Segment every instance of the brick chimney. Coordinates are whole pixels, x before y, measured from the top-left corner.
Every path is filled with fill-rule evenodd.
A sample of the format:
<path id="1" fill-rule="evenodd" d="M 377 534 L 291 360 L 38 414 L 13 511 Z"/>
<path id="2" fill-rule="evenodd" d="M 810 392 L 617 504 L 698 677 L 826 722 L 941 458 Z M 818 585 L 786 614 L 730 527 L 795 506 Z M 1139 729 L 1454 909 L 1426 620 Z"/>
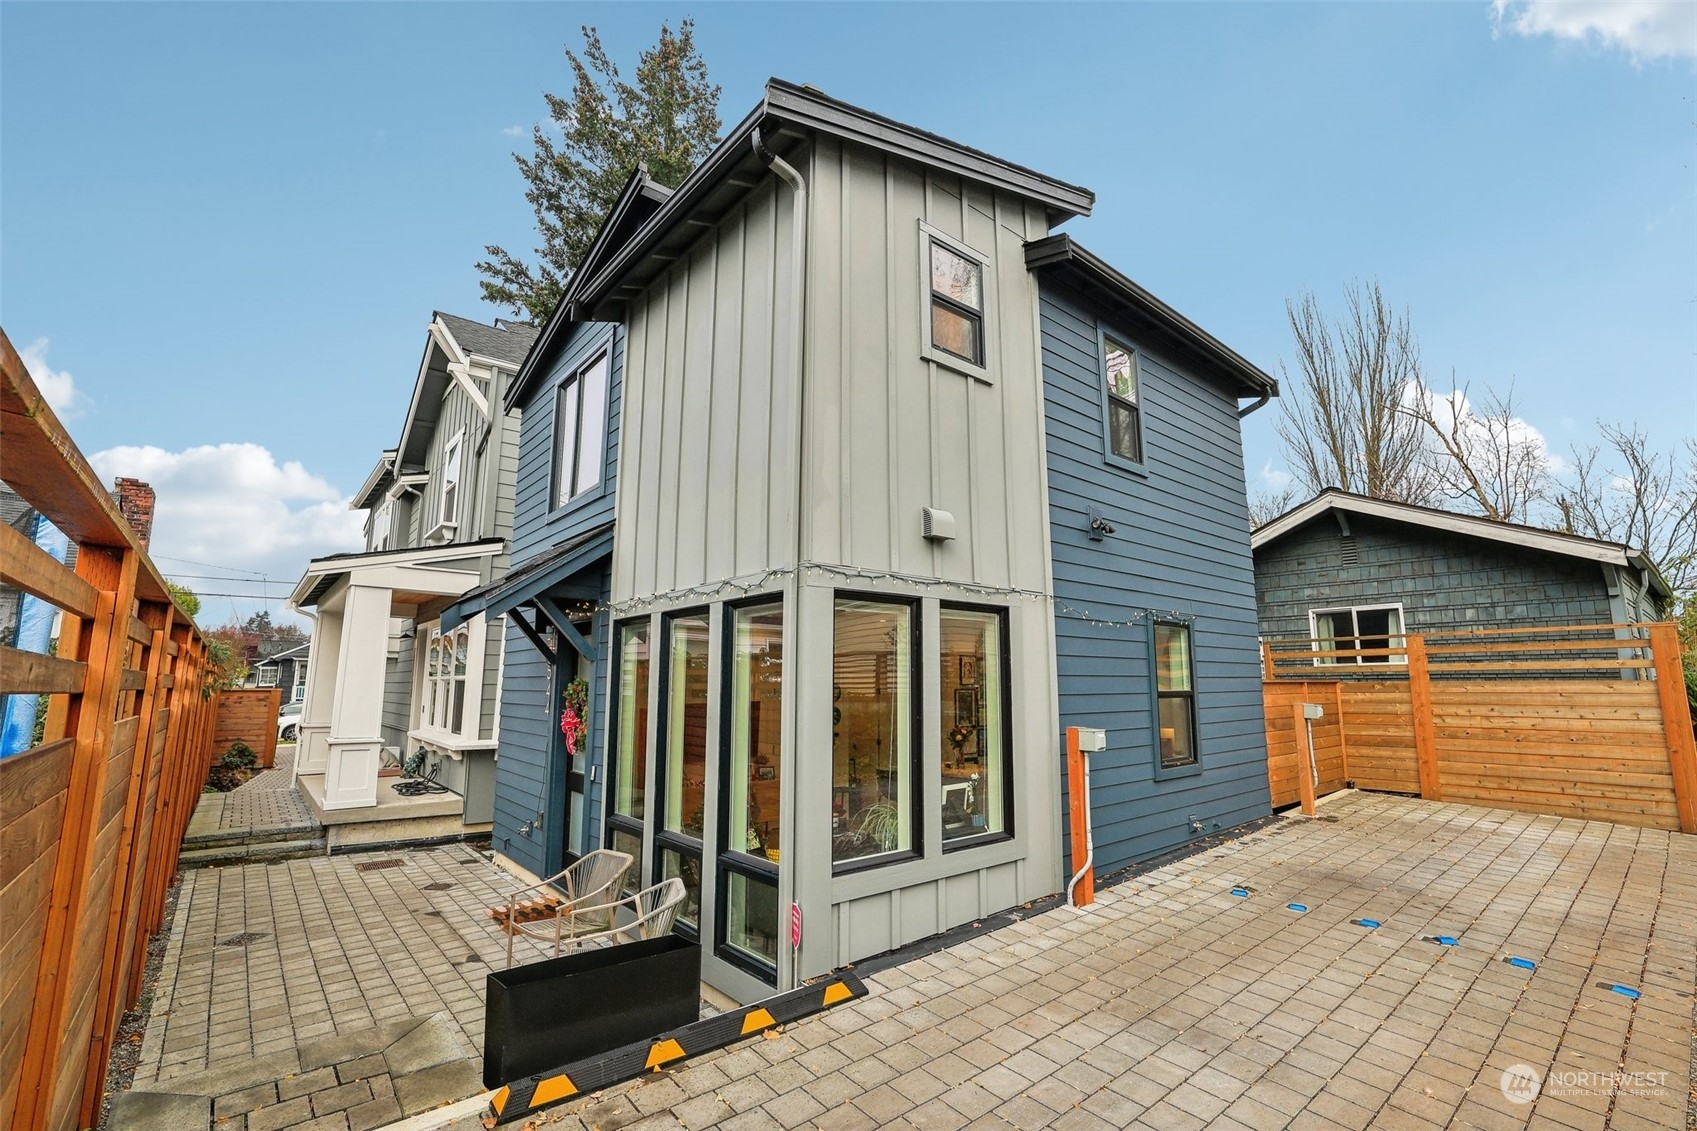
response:
<path id="1" fill-rule="evenodd" d="M 113 496 L 121 513 L 134 532 L 144 550 L 148 548 L 154 515 L 155 491 L 148 483 L 130 478 L 120 477 L 115 479 Z"/>

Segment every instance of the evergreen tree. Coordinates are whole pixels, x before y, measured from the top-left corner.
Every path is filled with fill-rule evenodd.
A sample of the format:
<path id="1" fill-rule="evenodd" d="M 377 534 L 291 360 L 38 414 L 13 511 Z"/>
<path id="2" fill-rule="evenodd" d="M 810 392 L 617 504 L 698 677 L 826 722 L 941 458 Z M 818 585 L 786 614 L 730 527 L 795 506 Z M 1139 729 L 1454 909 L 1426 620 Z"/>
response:
<path id="1" fill-rule="evenodd" d="M 540 124 L 533 128 L 533 155 L 513 154 L 527 182 L 526 197 L 534 211 L 542 241 L 535 263 L 527 263 L 497 245 L 486 246 L 489 258 L 477 264 L 483 298 L 537 324 L 546 320 L 630 173 L 642 163 L 658 182 L 674 188 L 718 142 L 720 86 L 709 83 L 706 65 L 694 48 L 692 20 L 684 20 L 675 33 L 663 22 L 657 43 L 640 55 L 633 84 L 625 81 L 607 55 L 595 27 L 583 26 L 584 54 L 565 51 L 575 77 L 570 99 L 544 93 L 553 123 L 561 135 L 556 143 Z"/>

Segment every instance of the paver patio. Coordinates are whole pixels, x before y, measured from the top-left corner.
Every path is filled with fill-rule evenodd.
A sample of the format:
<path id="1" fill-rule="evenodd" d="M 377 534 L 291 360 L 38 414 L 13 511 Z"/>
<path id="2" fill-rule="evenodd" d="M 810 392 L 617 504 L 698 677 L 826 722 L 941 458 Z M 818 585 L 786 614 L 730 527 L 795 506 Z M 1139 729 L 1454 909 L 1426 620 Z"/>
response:
<path id="1" fill-rule="evenodd" d="M 1287 818 L 1239 840 L 1159 868 L 1100 895 L 1092 911 L 1053 910 L 869 977 L 873 995 L 787 1028 L 542 1115 L 551 1127 L 970 1127 L 1313 1128 L 1673 1128 L 1685 1124 L 1697 962 L 1697 837 L 1383 796 L 1343 795 L 1322 806 L 1322 821 Z M 187 876 L 136 1085 L 168 1092 L 172 1080 L 244 1058 L 282 1055 L 323 1036 L 372 1034 L 381 1022 L 434 1016 L 480 1047 L 483 977 L 502 942 L 478 910 L 496 899 L 506 881 L 470 849 L 458 847 L 214 869 Z M 367 1127 L 313 1092 L 290 1124 L 221 1103 L 231 1129 Z M 1533 1102 L 1512 1103 L 1503 1092 L 1504 1070 L 1529 1065 L 1546 1084 Z M 266 935 L 245 945 L 218 945 L 243 931 Z M 1507 954 L 1536 960 L 1534 973 L 1504 963 Z M 401 859 L 400 867 L 355 870 L 378 859 Z M 1439 933 L 1460 939 L 1453 948 L 1423 940 Z M 1599 984 L 1638 988 L 1636 1002 Z"/>

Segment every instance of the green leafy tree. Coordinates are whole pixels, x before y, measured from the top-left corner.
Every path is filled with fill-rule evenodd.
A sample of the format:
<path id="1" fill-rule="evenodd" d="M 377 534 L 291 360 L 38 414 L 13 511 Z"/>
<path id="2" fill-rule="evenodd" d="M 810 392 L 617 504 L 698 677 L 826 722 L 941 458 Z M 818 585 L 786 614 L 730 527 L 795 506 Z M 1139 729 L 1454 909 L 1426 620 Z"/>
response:
<path id="1" fill-rule="evenodd" d="M 192 618 L 198 616 L 201 607 L 201 603 L 197 595 L 189 588 L 167 580 L 167 589 L 177 605 Z"/>
<path id="2" fill-rule="evenodd" d="M 675 32 L 663 22 L 657 43 L 640 55 L 633 82 L 626 82 L 605 51 L 595 27 L 582 26 L 585 45 L 582 55 L 566 50 L 575 80 L 570 98 L 544 93 L 552 121 L 561 134 L 557 143 L 541 125 L 533 127 L 533 155 L 513 154 L 527 182 L 526 197 L 533 208 L 542 242 L 535 263 L 527 263 L 498 245 L 486 246 L 487 259 L 478 263 L 483 298 L 535 323 L 546 321 L 630 173 L 642 164 L 656 181 L 675 188 L 718 142 L 720 86 L 709 83 L 707 69 L 693 42 L 693 21 L 686 18 Z"/>

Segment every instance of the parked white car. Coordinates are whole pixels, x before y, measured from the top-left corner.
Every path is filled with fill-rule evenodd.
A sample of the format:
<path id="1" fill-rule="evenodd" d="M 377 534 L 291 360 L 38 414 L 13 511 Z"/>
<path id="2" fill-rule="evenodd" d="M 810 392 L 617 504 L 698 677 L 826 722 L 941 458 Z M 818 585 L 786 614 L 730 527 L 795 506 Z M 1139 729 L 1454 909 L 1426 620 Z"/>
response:
<path id="1" fill-rule="evenodd" d="M 277 741 L 282 742 L 293 742 L 297 740 L 303 704 L 300 700 L 283 705 L 280 709 L 277 724 Z"/>

